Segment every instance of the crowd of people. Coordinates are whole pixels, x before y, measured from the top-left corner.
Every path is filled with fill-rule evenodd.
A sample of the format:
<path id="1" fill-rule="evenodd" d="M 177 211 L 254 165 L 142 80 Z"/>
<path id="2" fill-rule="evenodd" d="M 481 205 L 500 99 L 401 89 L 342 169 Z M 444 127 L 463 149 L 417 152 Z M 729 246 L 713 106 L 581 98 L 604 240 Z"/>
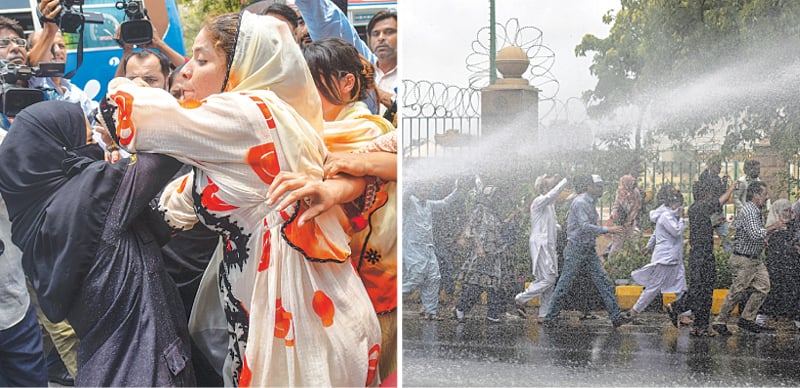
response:
<path id="1" fill-rule="evenodd" d="M 622 175 L 608 221 L 600 225 L 597 201 L 604 193 L 605 183 L 599 175 L 580 175 L 569 179 L 547 174 L 537 177 L 533 185 L 535 197 L 530 203 L 529 246 L 532 281 L 523 289 L 517 283 L 507 288 L 502 281 L 519 275 L 508 262 L 509 233 L 504 233 L 515 210 L 504 221 L 495 188 L 491 186 L 470 190 L 472 209 L 467 220 L 450 226 L 460 230 L 460 238 L 445 242 L 453 246 L 462 245 L 462 265 L 454 276 L 461 281 L 461 295 L 451 307 L 453 319 L 462 320 L 485 290 L 488 322 L 526 318 L 528 302 L 539 297 L 538 322 L 547 327 L 561 325 L 560 312 L 566 308 L 580 310 L 584 313 L 582 319 L 596 318 L 583 304 L 574 302 L 593 294 L 599 298 L 614 328 L 632 322 L 661 294 L 674 294 L 677 300 L 663 307 L 673 325 L 691 325 L 690 334 L 699 337 L 733 334 L 728 325 L 734 323 L 742 330 L 756 333 L 774 331 L 768 320 L 779 317 L 787 318 L 800 330 L 800 231 L 796 224 L 800 201 L 793 204 L 784 198 L 770 203 L 768 186 L 759 179 L 760 163 L 756 160 L 746 160 L 742 178 L 730 183 L 728 175 L 720 176 L 722 159 L 716 156 L 706 162 L 707 167 L 692 185 L 692 204 L 686 210 L 684 202 L 690 194 L 679 191 L 670 183 L 663 184 L 655 197 L 657 207 L 648 213 L 654 229 L 647 243 L 639 247 L 641 236 L 638 213 L 643 212 L 644 198 L 633 175 Z M 410 187 L 405 207 L 410 213 L 406 219 L 414 229 L 404 229 L 404 277 L 403 292 L 406 297 L 418 288 L 424 307 L 422 314 L 426 319 L 437 319 L 437 298 L 454 292 L 438 284 L 445 274 L 438 271 L 443 260 L 435 255 L 431 213 L 443 206 L 448 214 L 461 211 L 456 198 L 467 196 L 467 190 L 457 187 L 445 200 L 429 200 L 423 188 Z M 615 285 L 604 269 L 604 262 L 626 253 L 620 249 L 626 243 L 651 259 L 648 264 L 631 272 L 630 278 L 644 289 L 630 310 L 622 312 L 615 294 Z M 711 321 L 712 292 L 717 281 L 714 232 L 719 239 L 720 251 L 731 254 L 728 262 L 733 282 L 718 315 Z M 598 254 L 598 236 L 611 234 L 611 244 Z M 727 216 L 723 206 L 731 201 L 735 204 L 735 217 Z M 568 209 L 564 222 L 559 226 L 557 205 Z M 684 265 L 685 237 L 688 230 L 688 274 Z M 740 313 L 736 322 L 730 322 L 731 313 L 738 304 Z M 570 196 L 563 192 L 570 186 L 574 192 Z"/>
<path id="2" fill-rule="evenodd" d="M 276 2 L 257 14 L 245 11 L 211 17 L 202 24 L 188 60 L 164 43 L 155 27 L 152 42 L 138 47 L 123 45 L 123 57 L 106 95 L 94 102 L 66 78 L 30 78 L 17 86 L 44 90 L 46 99 L 12 115 L 2 115 L 0 157 L 6 163 L 0 174 L 0 279 L 0 386 L 46 386 L 50 381 L 85 386 L 375 386 L 393 378 L 397 367 L 397 136 L 392 114 L 397 90 L 397 13 L 381 10 L 368 23 L 365 42 L 332 0 L 297 0 L 295 9 Z M 19 22 L 0 16 L 0 58 L 16 64 L 34 66 L 43 61 L 65 61 L 65 48 L 57 22 L 62 6 L 60 0 L 42 0 L 38 7 L 44 28 L 26 38 Z M 61 359 L 69 376 L 55 380 L 47 368 L 51 358 Z"/>

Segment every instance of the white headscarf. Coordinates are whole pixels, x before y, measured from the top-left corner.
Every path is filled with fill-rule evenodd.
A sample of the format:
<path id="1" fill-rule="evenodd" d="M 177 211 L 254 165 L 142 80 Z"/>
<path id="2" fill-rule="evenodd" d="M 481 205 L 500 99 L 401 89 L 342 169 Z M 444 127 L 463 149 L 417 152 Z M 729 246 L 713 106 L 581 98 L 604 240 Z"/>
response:
<path id="1" fill-rule="evenodd" d="M 271 16 L 263 16 L 244 11 L 241 15 L 241 20 L 232 63 L 230 69 L 226 91 L 262 90 L 271 90 L 282 100 L 290 105 L 321 134 L 323 121 L 320 100 L 314 82 L 302 53 L 286 23 Z"/>
<path id="2" fill-rule="evenodd" d="M 790 220 L 788 218 L 784 217 L 783 213 L 787 208 L 791 208 L 792 204 L 786 199 L 780 199 L 775 201 L 770 208 L 765 226 L 768 227 L 775 223 L 780 219 L 786 222 Z"/>

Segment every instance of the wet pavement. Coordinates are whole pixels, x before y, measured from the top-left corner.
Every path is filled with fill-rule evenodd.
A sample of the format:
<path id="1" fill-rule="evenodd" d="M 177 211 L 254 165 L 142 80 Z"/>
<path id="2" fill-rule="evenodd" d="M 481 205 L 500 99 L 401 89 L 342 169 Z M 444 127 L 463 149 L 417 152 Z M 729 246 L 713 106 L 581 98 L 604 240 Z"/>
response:
<path id="1" fill-rule="evenodd" d="M 579 320 L 576 312 L 562 312 L 563 324 L 556 327 L 544 327 L 535 321 L 536 308 L 529 308 L 530 318 L 490 323 L 485 318 L 485 306 L 478 306 L 469 313 L 464 324 L 449 318 L 442 321 L 421 320 L 417 315 L 418 305 L 404 306 L 402 333 L 402 386 L 741 386 L 800 386 L 800 334 L 790 321 L 771 322 L 778 330 L 774 333 L 740 333 L 735 324 L 728 325 L 735 334 L 730 337 L 697 338 L 689 335 L 689 327 L 674 328 L 665 314 L 652 312 L 642 313 L 635 323 L 614 329 L 604 312 L 595 312 L 601 318 L 594 320 Z"/>

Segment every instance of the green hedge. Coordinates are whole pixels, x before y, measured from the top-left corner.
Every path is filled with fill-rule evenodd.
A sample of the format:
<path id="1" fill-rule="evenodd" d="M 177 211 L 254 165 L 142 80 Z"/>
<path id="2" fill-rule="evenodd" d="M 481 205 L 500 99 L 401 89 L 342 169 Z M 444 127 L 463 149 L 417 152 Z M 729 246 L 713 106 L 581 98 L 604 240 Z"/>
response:
<path id="1" fill-rule="evenodd" d="M 650 255 L 642 255 L 638 246 L 645 246 L 647 242 L 647 238 L 643 237 L 641 239 L 626 241 L 620 253 L 615 257 L 608 260 L 604 263 L 604 267 L 608 275 L 613 279 L 631 279 L 630 273 L 635 270 L 649 263 L 651 258 Z M 728 289 L 732 281 L 732 276 L 728 265 L 728 261 L 730 254 L 723 251 L 722 247 L 714 247 L 714 253 L 717 275 L 714 289 Z M 684 266 L 687 270 L 687 286 L 689 282 L 688 268 L 689 245 L 685 243 L 684 254 Z"/>

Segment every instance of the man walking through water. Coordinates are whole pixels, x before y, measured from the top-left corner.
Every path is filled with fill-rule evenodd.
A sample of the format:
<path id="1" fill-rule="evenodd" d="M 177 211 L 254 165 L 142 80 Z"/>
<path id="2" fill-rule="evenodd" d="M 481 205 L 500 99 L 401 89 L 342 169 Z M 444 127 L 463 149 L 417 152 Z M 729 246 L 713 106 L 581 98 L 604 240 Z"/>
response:
<path id="1" fill-rule="evenodd" d="M 599 216 L 595 206 L 596 200 L 603 194 L 604 182 L 599 175 L 583 176 L 575 180 L 575 189 L 579 194 L 572 203 L 567 220 L 567 231 L 568 241 L 565 251 L 564 269 L 554 291 L 547 314 L 542 322 L 547 326 L 556 326 L 557 318 L 565 301 L 567 292 L 581 268 L 586 268 L 599 292 L 614 328 L 631 322 L 631 318 L 622 314 L 615 295 L 615 289 L 604 270 L 596 250 L 596 238 L 600 235 L 608 233 L 623 233 L 623 226 L 598 226 L 598 220 Z"/>
<path id="2" fill-rule="evenodd" d="M 775 330 L 772 328 L 756 324 L 754 320 L 759 309 L 770 289 L 769 275 L 765 264 L 761 257 L 765 245 L 767 233 L 785 226 L 784 220 L 779 220 L 765 228 L 761 214 L 761 210 L 766 204 L 768 197 L 768 191 L 765 183 L 758 181 L 751 181 L 748 186 L 746 194 L 747 201 L 742 207 L 734 220 L 734 227 L 735 231 L 733 253 L 728 261 L 733 277 L 732 284 L 713 326 L 714 330 L 723 335 L 727 336 L 731 334 L 726 325 L 732 310 L 746 289 L 752 288 L 753 292 L 747 301 L 738 321 L 738 327 L 756 333 Z"/>
<path id="3" fill-rule="evenodd" d="M 535 297 L 540 295 L 539 322 L 543 320 L 546 314 L 558 273 L 557 264 L 556 244 L 558 225 L 556 220 L 555 205 L 556 200 L 567 184 L 567 178 L 562 179 L 557 175 L 553 176 L 543 175 L 536 179 L 534 188 L 539 197 L 534 199 L 530 206 L 531 232 L 529 242 L 532 265 L 532 272 L 535 279 L 526 290 L 516 295 L 515 300 L 519 307 L 518 312 L 525 317 L 524 305 Z"/>

